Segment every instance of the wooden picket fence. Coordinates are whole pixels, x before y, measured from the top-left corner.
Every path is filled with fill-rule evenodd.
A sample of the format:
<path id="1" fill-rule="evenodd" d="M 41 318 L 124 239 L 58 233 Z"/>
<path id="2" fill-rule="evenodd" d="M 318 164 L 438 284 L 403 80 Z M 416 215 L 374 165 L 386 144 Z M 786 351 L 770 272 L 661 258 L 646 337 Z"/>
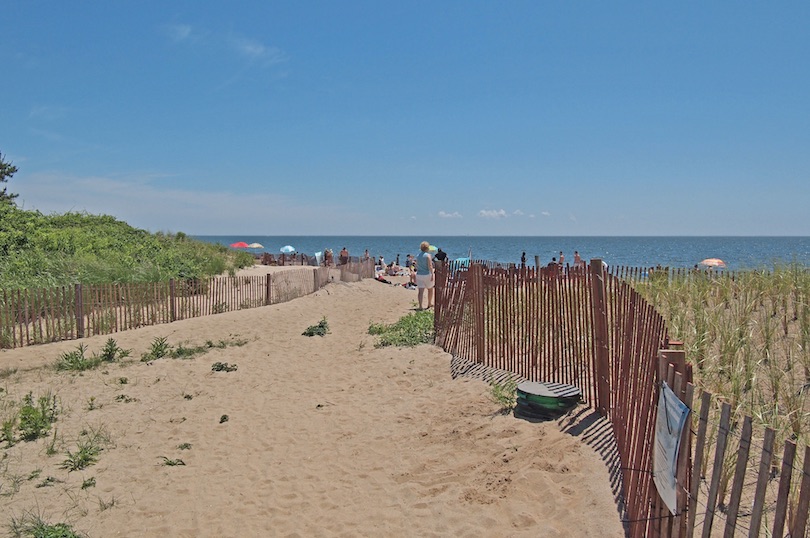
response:
<path id="1" fill-rule="evenodd" d="M 216 277 L 207 279 L 173 280 L 166 282 L 127 284 L 77 284 L 73 286 L 47 289 L 0 290 L 0 348 L 11 348 L 107 334 L 152 325 L 285 302 L 313 293 L 335 279 L 353 281 L 374 276 L 373 262 L 358 262 L 342 266 L 339 270 L 322 267 L 292 269 L 255 276 Z"/>
<path id="2" fill-rule="evenodd" d="M 625 280 L 606 271 L 600 260 L 593 260 L 587 270 L 565 271 L 476 263 L 464 268 L 440 268 L 436 284 L 436 343 L 455 356 L 498 372 L 511 372 L 514 379 L 573 384 L 582 390 L 584 400 L 609 422 L 618 458 L 623 518 L 628 537 L 667 536 L 786 536 L 805 536 L 810 488 L 809 453 L 800 464 L 795 444 L 786 441 L 781 459 L 774 455 L 774 432 L 766 429 L 759 452 L 750 450 L 757 440 L 750 417 L 741 418 L 741 428 L 732 420 L 726 404 L 716 401 L 709 393 L 700 393 L 700 415 L 693 413 L 693 427 L 684 429 L 677 467 L 677 509 L 674 515 L 665 507 L 653 483 L 654 434 L 659 388 L 664 380 L 690 408 L 697 390 L 692 383 L 692 372 L 677 344 L 670 345 L 664 320 Z M 640 271 L 622 271 L 627 276 L 642 278 Z M 775 477 L 779 460 L 782 466 L 777 487 Z"/>

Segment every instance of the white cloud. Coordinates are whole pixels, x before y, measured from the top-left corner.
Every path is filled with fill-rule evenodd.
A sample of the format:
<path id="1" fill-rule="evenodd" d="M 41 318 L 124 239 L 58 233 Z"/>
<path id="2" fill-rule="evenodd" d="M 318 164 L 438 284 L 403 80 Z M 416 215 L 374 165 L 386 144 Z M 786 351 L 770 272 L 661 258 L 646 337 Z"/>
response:
<path id="1" fill-rule="evenodd" d="M 575 215 L 573 214 L 569 214 L 569 220 L 573 222 L 577 222 L 577 219 Z"/>
<path id="2" fill-rule="evenodd" d="M 513 212 L 513 215 L 517 216 L 521 216 L 525 214 L 519 209 L 518 209 Z"/>
<path id="3" fill-rule="evenodd" d="M 551 213 L 547 211 L 543 211 L 542 210 L 541 215 L 545 217 L 550 217 L 551 215 Z"/>
<path id="4" fill-rule="evenodd" d="M 506 218 L 507 214 L 503 208 L 499 210 L 480 210 L 478 214 L 479 217 L 491 219 L 497 219 Z"/>
<path id="5" fill-rule="evenodd" d="M 437 215 L 441 218 L 462 218 L 462 216 L 458 211 L 450 213 L 443 211 L 439 211 Z"/>

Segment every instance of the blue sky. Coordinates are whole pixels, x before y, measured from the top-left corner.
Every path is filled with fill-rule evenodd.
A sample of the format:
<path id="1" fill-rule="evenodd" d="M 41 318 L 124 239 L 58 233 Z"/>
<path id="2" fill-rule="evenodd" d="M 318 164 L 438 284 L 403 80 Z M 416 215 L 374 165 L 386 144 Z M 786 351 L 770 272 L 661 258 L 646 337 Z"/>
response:
<path id="1" fill-rule="evenodd" d="M 111 215 L 146 230 L 194 234 L 332 235 L 810 235 L 810 2 L 439 2 L 109 1 L 59 2 L 0 0 L 4 22 L 0 40 L 0 152 L 20 170 L 7 185 L 22 207 L 48 212 L 82 211 Z"/>

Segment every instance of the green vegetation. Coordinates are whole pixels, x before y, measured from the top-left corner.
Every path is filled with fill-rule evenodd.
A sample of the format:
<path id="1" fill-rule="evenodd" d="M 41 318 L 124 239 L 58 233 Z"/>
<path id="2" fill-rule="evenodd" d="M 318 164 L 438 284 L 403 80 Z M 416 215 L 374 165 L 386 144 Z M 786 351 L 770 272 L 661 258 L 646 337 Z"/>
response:
<path id="1" fill-rule="evenodd" d="M 103 428 L 81 432 L 77 445 L 77 449 L 74 451 L 67 450 L 66 455 L 66 459 L 62 462 L 61 467 L 69 472 L 84 469 L 96 463 L 101 452 L 110 442 L 109 437 Z"/>
<path id="2" fill-rule="evenodd" d="M 40 516 L 31 512 L 25 512 L 20 518 L 12 517 L 9 526 L 10 537 L 19 538 L 83 538 L 84 535 L 77 533 L 70 525 L 63 523 L 49 524 Z"/>
<path id="3" fill-rule="evenodd" d="M 246 252 L 236 252 L 225 247 L 191 239 L 184 234 L 151 233 L 135 228 L 110 216 L 101 216 L 79 213 L 44 215 L 38 212 L 19 209 L 13 203 L 0 201 L 0 289 L 48 288 L 84 283 L 93 284 L 106 283 L 153 282 L 167 281 L 172 278 L 183 279 L 205 278 L 253 265 L 253 256 Z"/>
<path id="4" fill-rule="evenodd" d="M 168 466 L 186 466 L 185 462 L 181 459 L 170 459 L 164 456 L 162 456 L 163 460 L 163 465 Z"/>
<path id="5" fill-rule="evenodd" d="M 432 311 L 425 310 L 408 314 L 392 325 L 378 324 L 371 324 L 368 330 L 368 334 L 380 336 L 374 347 L 399 346 L 414 346 L 424 343 L 432 343 L 435 335 L 434 328 L 434 316 Z"/>
<path id="6" fill-rule="evenodd" d="M 168 343 L 168 339 L 165 337 L 155 337 L 148 352 L 144 353 L 141 359 L 142 361 L 146 362 L 163 358 L 169 354 L 171 347 Z"/>
<path id="7" fill-rule="evenodd" d="M 493 381 L 490 384 L 491 388 L 490 393 L 490 399 L 499 406 L 501 413 L 509 413 L 516 405 L 516 395 L 517 383 L 513 380 L 508 380 L 503 382 Z"/>
<path id="8" fill-rule="evenodd" d="M 79 344 L 76 350 L 61 354 L 55 365 L 57 370 L 75 371 L 83 371 L 96 368 L 103 363 L 107 363 L 116 362 L 130 355 L 130 350 L 124 350 L 119 347 L 113 338 L 109 338 L 106 343 L 100 354 L 94 354 L 90 357 L 84 357 L 88 347 L 83 344 Z"/>
<path id="9" fill-rule="evenodd" d="M 176 347 L 172 347 L 168 342 L 167 337 L 156 337 L 150 346 L 150 350 L 142 355 L 141 361 L 147 362 L 167 357 L 177 359 L 192 359 L 199 355 L 207 353 L 214 349 L 223 349 L 229 346 L 235 346 L 240 347 L 246 344 L 247 340 L 233 336 L 231 340 L 220 340 L 217 344 L 208 339 L 204 345 L 191 346 L 180 344 Z"/>
<path id="10" fill-rule="evenodd" d="M 320 322 L 316 325 L 309 326 L 302 334 L 302 335 L 311 337 L 316 335 L 323 336 L 329 333 L 329 329 L 328 324 L 326 317 L 323 317 Z"/>
<path id="11" fill-rule="evenodd" d="M 18 420 L 18 425 L 21 439 L 28 441 L 34 440 L 44 436 L 50 431 L 51 424 L 56 421 L 57 411 L 57 406 L 56 397 L 49 394 L 39 397 L 35 403 L 32 393 L 30 392 L 22 399 L 22 405 L 19 411 Z M 13 444 L 13 426 L 9 429 L 4 422 L 3 428 L 4 436 L 9 444 Z"/>
<path id="12" fill-rule="evenodd" d="M 760 427 L 771 427 L 777 431 L 777 438 L 790 438 L 802 443 L 810 442 L 810 273 L 803 265 L 776 266 L 772 271 L 748 271 L 731 275 L 699 272 L 667 278 L 657 278 L 633 284 L 666 320 L 672 338 L 683 342 L 687 360 L 693 364 L 695 384 L 730 403 L 737 418 L 749 414 Z"/>
<path id="13" fill-rule="evenodd" d="M 95 284 L 102 283 L 163 282 L 172 278 L 183 279 L 206 278 L 252 265 L 254 260 L 250 253 L 232 250 L 227 247 L 190 239 L 182 231 L 175 234 L 154 233 L 134 228 L 112 216 L 73 212 L 45 215 L 40 212 L 21 209 L 15 205 L 16 194 L 9 193 L 3 185 L 0 194 L 0 289 L 50 288 L 81 283 Z M 6 183 L 17 171 L 16 167 L 6 162 L 0 153 L 0 185 Z"/>
<path id="14" fill-rule="evenodd" d="M 215 362 L 212 366 L 212 371 L 218 372 L 221 371 L 228 372 L 232 372 L 237 370 L 237 364 L 232 364 L 220 362 Z"/>

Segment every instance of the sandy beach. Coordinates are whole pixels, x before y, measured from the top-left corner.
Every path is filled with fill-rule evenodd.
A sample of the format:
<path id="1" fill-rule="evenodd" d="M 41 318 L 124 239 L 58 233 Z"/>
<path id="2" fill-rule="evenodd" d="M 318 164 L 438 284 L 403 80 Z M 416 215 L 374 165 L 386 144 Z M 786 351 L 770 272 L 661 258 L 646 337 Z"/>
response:
<path id="1" fill-rule="evenodd" d="M 375 348 L 376 337 L 367 334 L 370 323 L 392 323 L 415 309 L 416 291 L 369 280 L 351 283 L 334 282 L 312 295 L 283 304 L 232 312 L 92 338 L 0 351 L 0 420 L 5 420 L 26 394 L 57 396 L 58 417 L 47 437 L 2 448 L 0 475 L 0 527 L 30 511 L 52 523 L 64 522 L 91 537 L 126 536 L 218 537 L 271 536 L 445 536 L 624 537 L 607 465 L 580 428 L 565 427 L 571 420 L 532 422 L 499 413 L 486 381 L 450 375 L 451 357 L 433 345 L 410 348 Z M 123 361 L 80 373 L 58 372 L 52 366 L 61 354 L 86 344 L 88 354 L 99 353 L 110 336 L 132 355 Z M 171 347 L 216 345 L 191 359 L 139 360 L 157 338 L 166 338 Z M 70 472 L 61 465 L 88 434 L 105 441 L 95 465 Z M 325 318 L 331 331 L 324 336 L 306 337 L 301 332 Z M 283 269 L 254 266 L 244 274 L 260 274 Z M 213 371 L 215 362 L 238 367 L 232 371 Z"/>

